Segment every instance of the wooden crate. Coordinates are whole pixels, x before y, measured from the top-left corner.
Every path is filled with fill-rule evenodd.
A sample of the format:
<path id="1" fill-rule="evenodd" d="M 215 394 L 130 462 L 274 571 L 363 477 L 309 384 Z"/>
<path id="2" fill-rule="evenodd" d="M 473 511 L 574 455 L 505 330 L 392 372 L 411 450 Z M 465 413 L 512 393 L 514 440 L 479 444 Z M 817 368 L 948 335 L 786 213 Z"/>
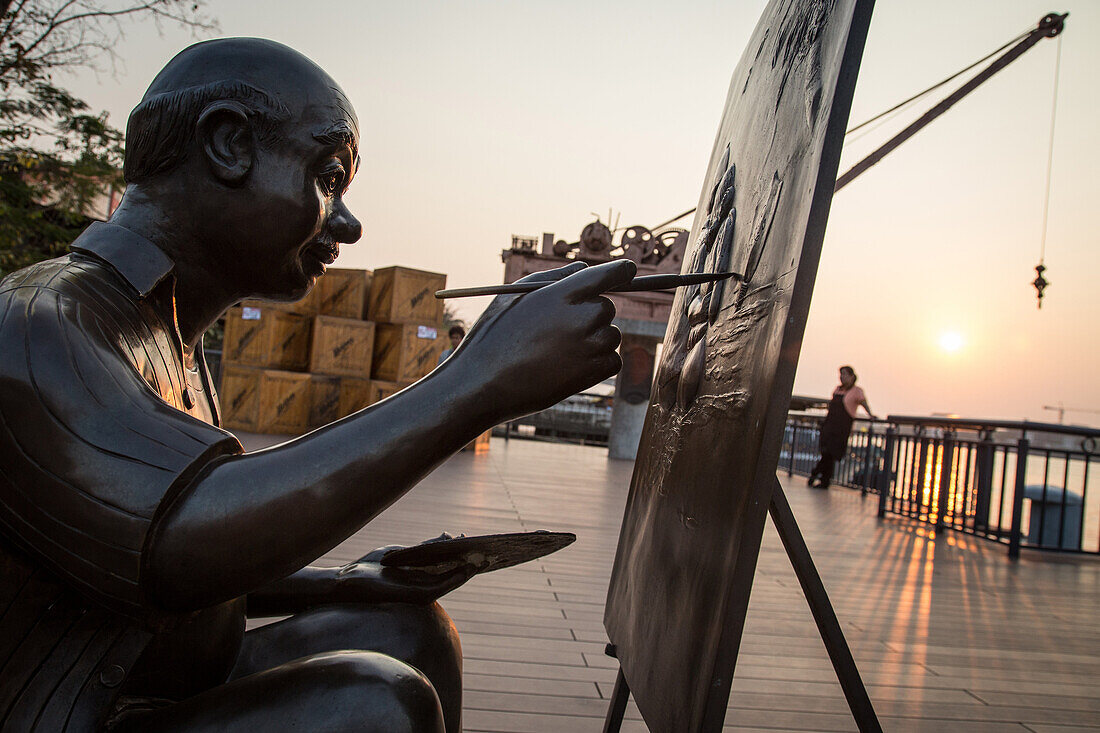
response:
<path id="1" fill-rule="evenodd" d="M 324 375 L 370 378 L 371 367 L 376 325 L 372 322 L 328 316 L 317 316 L 314 320 L 309 365 L 310 372 Z"/>
<path id="2" fill-rule="evenodd" d="M 339 407 L 341 417 L 347 416 L 372 404 L 372 381 L 366 378 L 348 377 L 342 377 L 340 387 L 340 398 Z"/>
<path id="3" fill-rule="evenodd" d="M 319 313 L 319 288 L 315 286 L 306 296 L 296 302 L 271 301 L 255 299 L 242 301 L 240 305 L 245 306 L 262 308 L 311 317 Z"/>
<path id="4" fill-rule="evenodd" d="M 329 269 L 324 276 L 320 278 L 314 291 L 318 293 L 318 314 L 344 318 L 363 320 L 366 311 L 371 281 L 371 271 L 354 269 Z"/>
<path id="5" fill-rule="evenodd" d="M 371 404 L 372 382 L 367 378 L 311 375 L 311 397 L 310 422 L 311 427 L 319 427 L 351 414 Z"/>
<path id="6" fill-rule="evenodd" d="M 232 430 L 241 430 L 251 432 L 259 432 L 259 402 L 261 369 L 241 366 L 224 362 L 221 368 L 221 384 L 219 390 L 222 427 Z"/>
<path id="7" fill-rule="evenodd" d="M 399 382 L 379 380 L 371 380 L 369 386 L 368 404 L 374 404 L 395 394 L 411 384 L 411 382 Z"/>
<path id="8" fill-rule="evenodd" d="M 310 404 L 310 374 L 275 370 L 263 370 L 260 383 L 258 432 L 278 434 L 299 435 L 309 430 Z"/>
<path id="9" fill-rule="evenodd" d="M 339 419 L 339 377 L 311 374 L 310 397 L 310 410 L 309 423 L 312 428 L 320 427 Z"/>
<path id="10" fill-rule="evenodd" d="M 375 331 L 373 361 L 371 372 L 372 378 L 378 380 L 402 382 L 413 382 L 425 376 L 436 367 L 445 339 L 440 337 L 440 328 L 434 325 L 377 323 Z"/>
<path id="11" fill-rule="evenodd" d="M 446 275 L 400 267 L 375 269 L 372 279 L 367 318 L 378 323 L 399 323 L 440 324 L 443 319 L 443 301 L 436 299 L 433 293 L 446 287 Z"/>
<path id="12" fill-rule="evenodd" d="M 288 370 L 304 370 L 309 364 L 311 318 L 268 307 L 255 305 L 235 307 L 226 312 L 222 362 L 255 367 Z"/>
<path id="13" fill-rule="evenodd" d="M 309 430 L 310 402 L 310 375 L 305 373 L 262 369 L 225 363 L 222 369 L 222 379 L 220 393 L 222 409 L 222 426 L 229 429 L 260 433 L 299 435 Z"/>

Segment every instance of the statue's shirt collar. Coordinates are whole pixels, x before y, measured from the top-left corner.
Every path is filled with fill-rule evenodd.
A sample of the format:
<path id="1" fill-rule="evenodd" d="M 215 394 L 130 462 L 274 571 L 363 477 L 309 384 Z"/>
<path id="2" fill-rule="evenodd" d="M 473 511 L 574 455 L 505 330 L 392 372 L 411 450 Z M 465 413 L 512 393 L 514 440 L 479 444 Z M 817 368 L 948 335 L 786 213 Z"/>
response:
<path id="1" fill-rule="evenodd" d="M 173 261 L 159 248 L 149 240 L 121 226 L 105 222 L 94 222 L 71 244 L 72 250 L 87 252 L 103 260 L 119 273 L 142 298 L 147 297 L 160 282 L 170 275 L 174 267 Z"/>
<path id="2" fill-rule="evenodd" d="M 71 250 L 90 255 L 104 262 L 112 269 L 131 287 L 138 298 L 145 302 L 162 323 L 175 348 L 180 384 L 184 385 L 182 393 L 182 406 L 176 406 L 205 421 L 219 425 L 219 409 L 204 357 L 201 338 L 191 354 L 184 348 L 178 321 L 173 273 L 175 266 L 173 260 L 150 240 L 121 226 L 105 222 L 94 222 L 72 243 Z M 194 391 L 204 392 L 209 409 L 209 417 L 195 412 L 196 400 Z M 197 382 L 191 382 L 187 372 L 198 369 Z"/>

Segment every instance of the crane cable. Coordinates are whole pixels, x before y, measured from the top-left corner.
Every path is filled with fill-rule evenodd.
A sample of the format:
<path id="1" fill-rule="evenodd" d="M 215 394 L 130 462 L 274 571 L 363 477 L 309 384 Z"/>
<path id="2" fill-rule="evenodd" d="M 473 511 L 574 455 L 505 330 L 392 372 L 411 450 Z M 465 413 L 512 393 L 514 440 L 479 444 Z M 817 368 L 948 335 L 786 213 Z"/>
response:
<path id="1" fill-rule="evenodd" d="M 1041 309 L 1045 289 L 1050 283 L 1044 278 L 1045 266 L 1045 250 L 1049 216 L 1049 206 L 1052 172 L 1058 92 L 1060 73 L 1060 65 L 1062 45 L 1062 39 L 1059 34 L 1057 45 L 1053 91 L 1047 166 L 1043 206 L 1042 228 L 1040 242 L 1040 258 L 1039 263 L 1035 268 L 1037 275 L 1031 284 L 1036 289 L 1037 301 L 1037 307 Z"/>
<path id="2" fill-rule="evenodd" d="M 1045 250 L 1048 221 L 1049 204 L 1051 185 L 1053 156 L 1055 139 L 1055 130 L 1062 44 L 1062 37 L 1059 35 L 1057 45 L 1050 129 L 1043 212 L 1040 257 L 1040 264 L 1044 264 Z"/>
<path id="3" fill-rule="evenodd" d="M 966 67 L 937 83 L 867 120 L 847 130 L 845 134 L 847 136 L 868 125 L 900 109 L 939 88 L 978 66 L 1028 36 L 1034 30 L 1030 28 L 1018 36 L 1010 40 L 1000 47 Z"/>

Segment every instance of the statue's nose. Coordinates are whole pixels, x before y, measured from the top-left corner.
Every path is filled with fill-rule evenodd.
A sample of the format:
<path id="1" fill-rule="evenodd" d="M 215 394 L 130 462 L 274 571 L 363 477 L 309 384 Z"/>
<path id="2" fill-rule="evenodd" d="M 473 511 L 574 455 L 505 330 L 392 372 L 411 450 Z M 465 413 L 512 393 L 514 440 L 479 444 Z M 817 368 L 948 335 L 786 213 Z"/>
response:
<path id="1" fill-rule="evenodd" d="M 332 214 L 329 225 L 333 237 L 340 243 L 349 244 L 356 243 L 362 236 L 362 225 L 341 200 Z"/>

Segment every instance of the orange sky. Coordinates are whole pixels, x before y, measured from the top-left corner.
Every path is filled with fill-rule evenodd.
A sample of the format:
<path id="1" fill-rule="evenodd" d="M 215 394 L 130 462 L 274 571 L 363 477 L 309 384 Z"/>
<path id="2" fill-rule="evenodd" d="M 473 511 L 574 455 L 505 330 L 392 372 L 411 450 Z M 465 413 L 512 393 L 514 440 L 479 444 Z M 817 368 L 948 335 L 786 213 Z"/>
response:
<path id="1" fill-rule="evenodd" d="M 1096 114 L 1100 109 L 1100 2 L 1060 8 L 1029 0 L 880 2 L 874 16 L 854 104 L 854 124 L 967 65 L 1033 25 L 1049 10 L 1071 11 L 1064 38 L 1046 260 L 1051 287 L 1039 312 L 1030 285 L 1038 259 L 1056 41 L 1043 42 L 835 197 L 796 384 L 796 392 L 827 395 L 836 383 L 835 366 L 849 362 L 857 368 L 871 404 L 881 414 L 957 413 L 970 416 L 1055 420 L 1043 405 L 1066 404 L 1066 422 L 1100 425 L 1100 414 L 1074 413 L 1069 408 L 1100 409 L 1100 299 L 1092 282 L 1100 271 L 1094 201 L 1100 193 Z M 329 0 L 303 19 L 301 3 L 217 0 L 207 3 L 225 35 L 258 35 L 282 41 L 313 57 L 341 83 L 360 113 L 364 167 L 347 198 L 364 223 L 364 241 L 345 250 L 338 266 L 372 267 L 400 264 L 449 273 L 452 287 L 500 282 L 500 253 L 514 234 L 537 236 L 546 230 L 574 242 L 583 225 L 612 208 L 622 224 L 656 224 L 695 204 L 731 75 L 764 2 L 487 1 L 390 3 Z M 192 39 L 145 25 L 133 29 L 117 50 L 122 62 L 117 74 L 82 75 L 71 84 L 120 128 L 157 68 Z M 911 114 L 848 143 L 843 169 L 916 116 Z M 467 300 L 462 314 L 473 318 L 485 304 Z M 947 352 L 939 343 L 950 332 L 959 348 Z"/>

